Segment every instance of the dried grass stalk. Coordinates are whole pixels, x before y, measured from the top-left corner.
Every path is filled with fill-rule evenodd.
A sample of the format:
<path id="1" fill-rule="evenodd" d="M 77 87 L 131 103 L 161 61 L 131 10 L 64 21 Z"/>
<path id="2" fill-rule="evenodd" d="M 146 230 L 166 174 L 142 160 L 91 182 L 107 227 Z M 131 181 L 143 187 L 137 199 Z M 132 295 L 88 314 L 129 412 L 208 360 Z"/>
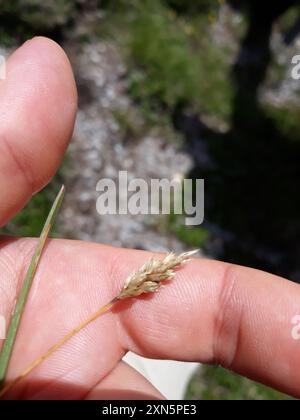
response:
<path id="1" fill-rule="evenodd" d="M 185 263 L 188 262 L 193 255 L 199 251 L 194 251 L 186 252 L 179 255 L 172 253 L 167 254 L 163 259 L 152 258 L 148 261 L 138 270 L 129 275 L 125 282 L 123 287 L 119 294 L 113 298 L 110 302 L 103 306 L 87 319 L 71 331 L 67 335 L 54 345 L 44 354 L 33 362 L 14 380 L 6 385 L 0 393 L 0 398 L 10 390 L 44 361 L 50 357 L 54 353 L 73 337 L 88 325 L 112 308 L 113 305 L 118 301 L 139 296 L 146 293 L 152 293 L 158 291 L 163 281 L 172 280 L 175 275 L 175 270 Z"/>

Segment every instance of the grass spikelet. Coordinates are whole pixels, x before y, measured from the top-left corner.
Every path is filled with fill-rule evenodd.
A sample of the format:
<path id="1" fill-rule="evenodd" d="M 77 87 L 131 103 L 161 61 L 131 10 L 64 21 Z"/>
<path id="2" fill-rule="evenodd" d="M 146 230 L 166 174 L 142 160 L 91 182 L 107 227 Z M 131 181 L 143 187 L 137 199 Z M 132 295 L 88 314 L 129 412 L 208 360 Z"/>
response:
<path id="1" fill-rule="evenodd" d="M 174 278 L 176 268 L 190 260 L 190 259 L 197 251 L 189 251 L 176 256 L 173 252 L 166 255 L 166 257 L 162 259 L 158 259 L 152 258 L 148 261 L 137 271 L 130 274 L 126 280 L 123 288 L 119 294 L 117 299 L 122 299 L 130 297 L 135 297 L 145 293 L 149 293 L 156 292 L 160 287 L 162 281 L 171 280 Z"/>

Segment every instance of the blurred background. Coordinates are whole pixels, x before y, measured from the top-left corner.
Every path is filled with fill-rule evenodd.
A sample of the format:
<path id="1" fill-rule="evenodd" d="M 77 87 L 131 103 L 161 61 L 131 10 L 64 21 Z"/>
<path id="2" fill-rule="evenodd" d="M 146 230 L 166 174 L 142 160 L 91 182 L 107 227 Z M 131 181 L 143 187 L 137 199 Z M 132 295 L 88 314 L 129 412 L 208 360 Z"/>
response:
<path id="1" fill-rule="evenodd" d="M 64 181 L 68 192 L 55 235 L 133 248 L 164 251 L 172 249 L 178 252 L 188 248 L 200 248 L 203 255 L 266 270 L 300 283 L 300 202 L 299 193 L 300 171 L 300 80 L 292 79 L 292 57 L 300 53 L 300 2 L 295 0 L 278 0 L 271 3 L 253 0 L 71 0 L 0 0 L 0 54 L 6 56 L 25 40 L 35 35 L 46 35 L 60 43 L 68 54 L 73 66 L 79 90 L 79 108 L 73 140 L 60 171 L 51 185 L 33 199 L 21 214 L 6 227 L 6 233 L 38 236 L 59 185 Z M 180 216 L 99 216 L 96 211 L 96 184 L 101 177 L 117 178 L 119 170 L 127 170 L 130 177 L 181 179 L 185 178 L 205 178 L 205 223 L 197 227 L 186 227 Z M 186 398 L 205 399 L 283 399 L 287 397 L 218 368 L 201 366 L 185 390 Z"/>

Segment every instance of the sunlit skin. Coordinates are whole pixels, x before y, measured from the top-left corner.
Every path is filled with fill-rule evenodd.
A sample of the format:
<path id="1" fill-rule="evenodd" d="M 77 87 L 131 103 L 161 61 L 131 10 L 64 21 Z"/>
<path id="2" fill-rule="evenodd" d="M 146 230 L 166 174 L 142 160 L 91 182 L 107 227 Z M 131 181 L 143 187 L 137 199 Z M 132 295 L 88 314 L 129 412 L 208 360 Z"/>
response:
<path id="1" fill-rule="evenodd" d="M 96 399 L 107 398 L 162 398 L 159 392 L 144 378 L 121 360 L 124 354 L 130 350 L 147 357 L 216 363 L 300 398 L 300 341 L 292 338 L 292 318 L 300 312 L 300 286 L 286 280 L 255 270 L 204 259 L 195 259 L 178 271 L 173 283 L 164 287 L 156 294 L 118 303 L 114 308 L 85 329 L 20 383 L 6 397 L 27 399 L 48 398 Z M 59 166 L 72 133 L 77 105 L 77 94 L 71 68 L 66 55 L 58 45 L 46 38 L 35 38 L 19 48 L 9 59 L 7 65 L 7 80 L 0 80 L 0 226 L 4 224 L 23 207 L 33 194 L 47 184 Z M 127 275 L 142 265 L 151 255 L 147 252 L 121 249 L 84 242 L 64 240 L 51 240 L 47 246 L 34 281 L 15 346 L 7 379 L 15 378 L 32 362 L 73 328 L 118 293 Z M 37 240 L 2 238 L 0 252 L 0 311 L 8 319 Z"/>

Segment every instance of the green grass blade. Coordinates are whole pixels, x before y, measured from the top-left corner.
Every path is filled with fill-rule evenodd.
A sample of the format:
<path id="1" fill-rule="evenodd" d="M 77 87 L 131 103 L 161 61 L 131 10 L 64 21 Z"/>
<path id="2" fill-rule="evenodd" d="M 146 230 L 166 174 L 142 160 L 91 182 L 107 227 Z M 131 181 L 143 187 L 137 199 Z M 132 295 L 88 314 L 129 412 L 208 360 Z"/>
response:
<path id="1" fill-rule="evenodd" d="M 65 190 L 64 185 L 57 196 L 46 221 L 35 250 L 20 293 L 12 317 L 8 330 L 6 339 L 3 346 L 0 356 L 0 389 L 3 387 L 14 344 L 24 309 L 31 286 L 45 245 L 50 231 L 53 226 L 64 197 Z"/>

